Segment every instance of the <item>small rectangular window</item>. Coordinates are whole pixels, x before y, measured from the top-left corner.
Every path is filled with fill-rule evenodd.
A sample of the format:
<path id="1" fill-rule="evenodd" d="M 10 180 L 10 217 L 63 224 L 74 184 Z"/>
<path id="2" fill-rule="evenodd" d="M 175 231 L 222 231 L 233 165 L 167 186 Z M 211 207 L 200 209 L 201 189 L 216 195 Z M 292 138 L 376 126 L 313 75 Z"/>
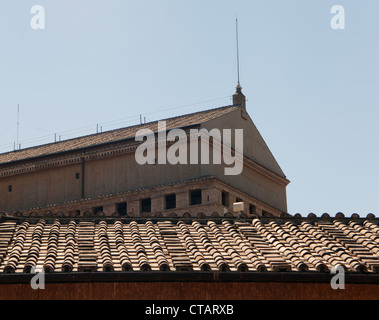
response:
<path id="1" fill-rule="evenodd" d="M 12 192 L 13 190 L 13 188 L 11 184 L 9 187 L 8 185 L 8 192 Z"/>
<path id="2" fill-rule="evenodd" d="M 198 205 L 202 203 L 202 190 L 200 189 L 196 190 L 194 190 L 190 191 L 190 205 Z"/>
<path id="3" fill-rule="evenodd" d="M 228 207 L 229 205 L 229 195 L 228 193 L 223 191 L 222 194 L 222 205 Z"/>
<path id="4" fill-rule="evenodd" d="M 116 209 L 120 216 L 126 216 L 127 214 L 127 203 L 125 202 L 120 203 L 116 204 Z"/>
<path id="5" fill-rule="evenodd" d="M 171 209 L 175 209 L 176 207 L 176 194 L 172 194 L 170 195 L 166 195 L 165 200 L 166 205 L 165 206 L 167 210 Z"/>
<path id="6" fill-rule="evenodd" d="M 76 172 L 75 177 L 77 180 L 80 179 L 80 175 L 81 174 L 77 173 Z"/>
<path id="7" fill-rule="evenodd" d="M 141 212 L 150 213 L 151 211 L 151 198 L 149 198 L 141 200 Z"/>
<path id="8" fill-rule="evenodd" d="M 249 213 L 251 214 L 255 214 L 256 212 L 256 206 L 255 206 L 251 204 L 249 206 Z"/>

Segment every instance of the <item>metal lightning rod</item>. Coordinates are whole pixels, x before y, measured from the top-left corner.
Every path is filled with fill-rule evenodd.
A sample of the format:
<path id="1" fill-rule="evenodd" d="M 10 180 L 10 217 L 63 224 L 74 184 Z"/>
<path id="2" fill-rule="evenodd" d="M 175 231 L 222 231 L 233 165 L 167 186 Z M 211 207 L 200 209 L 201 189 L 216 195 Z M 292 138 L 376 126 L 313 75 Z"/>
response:
<path id="1" fill-rule="evenodd" d="M 18 103 L 17 114 L 17 129 L 16 144 L 16 148 L 19 148 L 19 105 Z"/>
<path id="2" fill-rule="evenodd" d="M 239 35 L 238 22 L 238 18 L 236 18 L 236 37 L 237 53 L 237 65 L 238 81 L 238 85 L 240 85 L 240 70 L 239 53 Z"/>

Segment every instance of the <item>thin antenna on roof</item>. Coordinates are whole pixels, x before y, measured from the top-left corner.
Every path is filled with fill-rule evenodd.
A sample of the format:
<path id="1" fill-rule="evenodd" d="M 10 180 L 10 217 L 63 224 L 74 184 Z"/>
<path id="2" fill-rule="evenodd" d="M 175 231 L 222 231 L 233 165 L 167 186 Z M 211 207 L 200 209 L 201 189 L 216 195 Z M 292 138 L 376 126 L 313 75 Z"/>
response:
<path id="1" fill-rule="evenodd" d="M 17 129 L 16 142 L 16 146 L 20 145 L 19 144 L 19 105 L 18 103 L 17 114 Z"/>
<path id="2" fill-rule="evenodd" d="M 236 37 L 237 53 L 237 65 L 238 81 L 238 85 L 240 85 L 240 70 L 239 53 L 239 36 L 238 21 L 238 17 L 236 17 Z"/>

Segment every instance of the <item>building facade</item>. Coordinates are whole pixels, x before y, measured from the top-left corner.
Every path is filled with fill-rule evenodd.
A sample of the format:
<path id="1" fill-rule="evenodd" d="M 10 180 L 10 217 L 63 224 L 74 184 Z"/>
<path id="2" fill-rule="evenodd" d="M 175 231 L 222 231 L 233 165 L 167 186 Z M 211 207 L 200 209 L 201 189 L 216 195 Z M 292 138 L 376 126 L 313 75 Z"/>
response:
<path id="1" fill-rule="evenodd" d="M 141 142 L 136 141 L 136 133 L 143 129 L 158 133 L 158 122 L 149 123 L 41 146 L 0 154 L 0 210 L 8 214 L 27 216 L 117 216 L 137 217 L 141 216 L 164 217 L 182 216 L 201 217 L 220 217 L 233 215 L 233 203 L 244 202 L 244 216 L 262 215 L 267 214 L 277 216 L 287 211 L 286 188 L 289 182 L 246 111 L 246 100 L 239 86 L 237 91 L 233 98 L 234 105 L 163 120 L 166 124 L 166 130 L 181 129 L 190 134 L 190 130 L 205 130 L 210 133 L 213 129 L 243 130 L 243 169 L 240 175 L 225 175 L 225 165 L 203 164 L 152 164 L 141 165 L 136 162 L 135 153 Z M 216 141 L 210 140 L 210 157 L 212 157 Z M 235 142 L 232 138 L 232 149 L 235 153 Z"/>

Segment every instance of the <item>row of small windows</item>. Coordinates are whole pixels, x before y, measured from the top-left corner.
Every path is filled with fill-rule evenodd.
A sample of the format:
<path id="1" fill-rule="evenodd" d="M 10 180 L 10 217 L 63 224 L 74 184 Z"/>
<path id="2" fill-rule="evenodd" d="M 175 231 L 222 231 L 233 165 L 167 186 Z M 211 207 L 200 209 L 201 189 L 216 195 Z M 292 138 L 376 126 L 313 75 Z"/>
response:
<path id="1" fill-rule="evenodd" d="M 190 197 L 189 201 L 191 206 L 196 205 L 202 204 L 202 193 L 201 189 L 197 189 L 199 190 L 194 190 L 190 191 Z M 165 196 L 165 209 L 168 210 L 177 208 L 176 194 L 170 194 Z M 140 213 L 148 213 L 152 212 L 152 203 L 151 198 L 147 198 L 140 200 Z M 116 203 L 116 211 L 122 216 L 127 216 L 127 202 Z M 92 209 L 93 214 L 96 215 L 104 210 L 103 206 L 99 206 Z"/>
<path id="2" fill-rule="evenodd" d="M 198 205 L 202 204 L 202 192 L 201 188 L 196 190 L 191 190 L 189 193 L 189 203 L 191 206 Z M 165 195 L 165 210 L 177 209 L 176 194 Z M 140 213 L 152 213 L 152 202 L 151 198 L 146 198 L 141 200 L 140 201 Z M 121 216 L 127 216 L 127 202 L 116 203 L 116 209 L 117 213 Z M 226 192 L 222 192 L 222 205 L 229 207 L 229 194 Z M 250 203 L 248 209 L 249 214 L 256 214 L 256 206 Z M 93 214 L 96 215 L 100 212 L 103 212 L 103 206 L 93 207 Z M 243 202 L 243 199 L 236 197 L 234 202 Z"/>
<path id="3" fill-rule="evenodd" d="M 203 190 L 199 189 L 189 191 L 190 198 L 188 203 L 192 206 L 202 204 L 202 191 Z M 165 209 L 168 210 L 172 209 L 176 209 L 176 194 L 170 194 L 165 196 Z M 151 206 L 151 198 L 141 199 L 140 203 L 141 213 L 149 213 L 152 211 Z M 127 202 L 123 202 L 116 204 L 116 211 L 122 216 L 127 216 Z M 228 207 L 229 207 L 229 193 L 222 191 L 222 205 Z M 100 212 L 103 212 L 103 206 L 99 206 L 92 209 L 94 215 Z M 249 204 L 249 214 L 256 214 L 256 206 Z M 13 192 L 13 186 L 9 184 L 8 188 L 8 192 Z M 236 197 L 235 202 L 244 202 L 241 198 Z M 80 179 L 80 175 L 78 172 L 76 175 L 76 179 Z"/>
<path id="4" fill-rule="evenodd" d="M 202 204 L 202 192 L 201 188 L 196 190 L 191 190 L 189 193 L 189 203 L 191 206 L 198 205 Z M 176 194 L 170 194 L 165 196 L 165 210 L 177 209 Z M 151 198 L 146 198 L 141 200 L 140 201 L 140 213 L 152 213 L 152 202 Z M 127 202 L 116 203 L 116 211 L 122 216 L 127 216 Z M 222 192 L 222 205 L 229 207 L 229 194 L 226 192 Z M 256 206 L 250 203 L 248 209 L 249 214 L 256 214 Z M 93 207 L 93 214 L 95 215 L 100 212 L 103 212 L 103 206 Z M 236 197 L 235 202 L 243 202 L 243 199 Z"/>

